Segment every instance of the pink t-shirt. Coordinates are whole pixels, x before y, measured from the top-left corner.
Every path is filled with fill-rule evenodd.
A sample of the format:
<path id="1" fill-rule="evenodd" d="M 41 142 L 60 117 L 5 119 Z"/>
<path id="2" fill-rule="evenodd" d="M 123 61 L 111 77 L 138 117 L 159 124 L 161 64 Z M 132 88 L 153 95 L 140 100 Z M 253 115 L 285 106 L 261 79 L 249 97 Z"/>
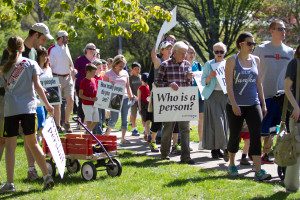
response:
<path id="1" fill-rule="evenodd" d="M 128 82 L 129 75 L 127 71 L 125 70 L 120 71 L 119 75 L 117 74 L 116 74 L 112 69 L 107 72 L 106 72 L 104 76 L 108 78 L 109 82 L 113 84 L 123 85 L 125 88 L 124 96 L 128 96 L 127 87 L 126 89 L 126 84 L 130 84 Z"/>

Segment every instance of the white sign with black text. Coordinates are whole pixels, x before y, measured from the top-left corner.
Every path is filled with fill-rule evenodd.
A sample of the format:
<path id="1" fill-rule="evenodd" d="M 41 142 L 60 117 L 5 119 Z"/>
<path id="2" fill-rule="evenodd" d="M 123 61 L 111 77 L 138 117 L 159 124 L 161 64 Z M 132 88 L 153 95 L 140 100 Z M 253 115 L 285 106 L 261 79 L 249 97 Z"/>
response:
<path id="1" fill-rule="evenodd" d="M 198 92 L 198 88 L 195 86 L 191 86 L 189 87 L 181 87 L 176 91 L 175 91 L 169 87 L 153 88 L 153 105 L 154 122 L 161 122 L 184 121 L 194 121 L 198 120 L 199 109 Z"/>
<path id="2" fill-rule="evenodd" d="M 63 148 L 58 132 L 56 126 L 55 122 L 53 118 L 54 117 L 50 117 L 46 119 L 45 126 L 42 131 L 43 136 L 47 144 L 55 163 L 61 178 L 63 178 L 66 162 L 65 154 Z"/>
<path id="3" fill-rule="evenodd" d="M 224 94 L 228 94 L 227 93 L 225 78 L 225 67 L 226 61 L 224 61 L 220 62 L 211 64 L 212 69 L 217 73 L 216 77 L 220 86 L 221 86 L 222 90 Z"/>
<path id="4" fill-rule="evenodd" d="M 52 78 L 44 78 L 40 79 L 41 84 L 46 91 L 45 92 L 47 99 L 51 105 L 60 105 L 62 102 L 62 98 L 60 85 L 58 77 L 54 77 Z M 39 106 L 43 106 L 44 104 L 40 98 L 40 102 Z"/>
<path id="5" fill-rule="evenodd" d="M 97 100 L 94 104 L 94 107 L 105 109 L 113 111 L 120 112 L 122 107 L 125 89 L 125 87 L 121 85 L 115 84 L 114 86 L 112 83 L 101 81 L 99 81 L 98 84 L 97 96 Z"/>

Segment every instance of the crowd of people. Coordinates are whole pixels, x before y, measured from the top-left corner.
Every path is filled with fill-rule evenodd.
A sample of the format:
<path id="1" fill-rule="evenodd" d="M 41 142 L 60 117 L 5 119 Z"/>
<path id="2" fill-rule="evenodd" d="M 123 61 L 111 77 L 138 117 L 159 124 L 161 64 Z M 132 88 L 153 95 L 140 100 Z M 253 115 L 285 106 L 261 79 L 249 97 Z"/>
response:
<path id="1" fill-rule="evenodd" d="M 141 134 L 137 131 L 137 113 L 141 116 L 144 129 L 144 138 L 148 143 L 151 152 L 161 152 L 161 159 L 169 161 L 171 154 L 181 154 L 180 163 L 196 164 L 190 155 L 190 121 L 164 122 L 154 122 L 153 108 L 154 104 L 151 92 L 155 87 L 169 87 L 175 91 L 181 87 L 198 86 L 193 79 L 193 72 L 202 71 L 201 83 L 203 91 L 198 93 L 199 99 L 199 117 L 198 122 L 199 150 L 205 149 L 210 150 L 212 159 L 223 158 L 228 164 L 228 176 L 239 176 L 235 155 L 239 149 L 240 139 L 244 139 L 244 147 L 240 165 L 249 165 L 252 159 L 255 172 L 254 178 L 258 181 L 271 180 L 271 175 L 261 168 L 261 164 L 273 164 L 273 160 L 269 157 L 273 143 L 276 127 L 280 122 L 283 99 L 286 90 L 287 97 L 291 101 L 293 108 L 291 121 L 298 121 L 300 112 L 299 103 L 295 99 L 295 74 L 297 63 L 294 57 L 294 50 L 283 43 L 286 31 L 284 21 L 276 19 L 271 22 L 269 28 L 272 40 L 256 46 L 254 35 L 248 32 L 241 33 L 236 40 L 237 53 L 225 60 L 227 46 L 221 42 L 214 44 L 211 50 L 214 54 L 214 58 L 203 65 L 196 61 L 196 50 L 186 41 L 177 41 L 173 35 L 165 36 L 160 44 L 158 53 L 154 47 L 151 52 L 152 65 L 149 72 L 142 73 L 144 66 L 134 61 L 129 70 L 125 56 L 119 55 L 105 60 L 101 58 L 99 49 L 92 43 L 86 44 L 82 55 L 73 61 L 68 46 L 68 32 L 61 30 L 56 33 L 56 43 L 47 49 L 44 46 L 47 40 L 53 39 L 47 26 L 42 23 L 37 23 L 32 26 L 25 40 L 17 36 L 9 38 L 6 49 L 4 50 L 1 63 L 0 115 L 0 158 L 5 147 L 5 154 L 7 181 L 0 189 L 0 193 L 15 191 L 14 178 L 15 152 L 18 133 L 24 135 L 24 147 L 28 163 L 28 180 L 36 180 L 38 176 L 35 166 L 36 161 L 42 171 L 44 180 L 44 188 L 48 189 L 54 186 L 53 179 L 48 173 L 44 156 L 36 136 L 40 132 L 44 125 L 47 113 L 53 114 L 56 125 L 59 132 L 72 133 L 72 129 L 69 122 L 72 112 L 76 111 L 79 118 L 93 133 L 110 135 L 121 115 L 121 144 L 129 144 L 130 140 L 126 139 L 129 109 L 132 135 L 137 137 Z M 93 106 L 97 100 L 98 81 L 103 81 L 124 86 L 124 98 L 119 112 L 97 108 Z M 46 97 L 45 92 L 39 79 L 58 77 L 62 94 L 65 104 L 51 106 Z M 298 163 L 287 169 L 286 188 L 293 191 L 299 189 L 299 178 L 294 180 L 292 173 L 299 172 L 300 159 Z M 218 81 L 216 70 L 211 66 L 226 61 L 225 74 L 227 93 L 226 95 Z M 43 102 L 45 106 L 37 106 L 36 93 Z M 300 57 L 299 46 L 295 54 L 296 59 Z M 19 131 L 19 123 L 23 129 Z M 38 126 L 35 125 L 38 118 Z M 157 143 L 161 144 L 159 149 Z"/>

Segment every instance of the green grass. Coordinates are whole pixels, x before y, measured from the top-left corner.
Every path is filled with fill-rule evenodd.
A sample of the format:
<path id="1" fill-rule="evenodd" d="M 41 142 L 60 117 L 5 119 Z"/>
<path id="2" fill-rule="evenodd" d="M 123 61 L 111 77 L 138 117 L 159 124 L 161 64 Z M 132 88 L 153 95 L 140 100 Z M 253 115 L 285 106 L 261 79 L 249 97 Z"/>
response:
<path id="1" fill-rule="evenodd" d="M 26 181 L 27 163 L 24 152 L 22 139 L 19 139 L 16 154 L 15 183 L 17 192 L 13 194 L 0 195 L 0 199 L 85 199 L 177 199 L 238 199 L 300 199 L 300 193 L 290 194 L 286 194 L 283 187 L 277 183 L 258 183 L 249 178 L 235 179 L 230 179 L 224 171 L 202 169 L 198 167 L 178 164 L 174 162 L 162 161 L 154 157 L 149 157 L 136 154 L 130 151 L 121 151 L 119 157 L 123 167 L 123 172 L 121 176 L 113 178 L 109 177 L 105 171 L 98 172 L 96 181 L 86 181 L 82 179 L 80 173 L 74 174 L 66 174 L 62 180 L 57 176 L 55 179 L 56 184 L 54 190 L 42 191 L 42 180 L 31 182 Z M 0 164 L 0 181 L 3 183 L 5 175 L 5 165 L 3 161 Z M 80 161 L 81 165 L 85 161 Z"/>

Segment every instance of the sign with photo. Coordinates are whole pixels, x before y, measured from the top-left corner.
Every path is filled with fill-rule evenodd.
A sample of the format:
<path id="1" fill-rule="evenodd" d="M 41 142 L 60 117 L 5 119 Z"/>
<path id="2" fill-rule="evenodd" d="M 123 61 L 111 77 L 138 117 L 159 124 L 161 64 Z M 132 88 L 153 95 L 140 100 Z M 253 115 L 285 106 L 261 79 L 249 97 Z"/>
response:
<path id="1" fill-rule="evenodd" d="M 124 86 L 116 84 L 114 86 L 112 83 L 101 81 L 98 82 L 97 98 L 98 100 L 94 103 L 94 107 L 105 109 L 118 112 L 121 110 L 124 96 L 125 88 Z"/>
<path id="2" fill-rule="evenodd" d="M 48 146 L 59 173 L 62 179 L 63 177 L 66 163 L 66 159 L 63 147 L 57 130 L 55 122 L 53 117 L 50 117 L 46 119 L 45 126 L 42 131 L 43 136 Z"/>
<path id="3" fill-rule="evenodd" d="M 225 67 L 226 61 L 224 61 L 220 62 L 211 64 L 212 69 L 217 73 L 216 77 L 218 82 L 221 87 L 224 94 L 227 94 L 227 91 L 225 79 Z"/>
<path id="4" fill-rule="evenodd" d="M 153 88 L 153 105 L 154 122 L 162 122 L 185 121 L 194 121 L 198 120 L 199 108 L 198 93 L 198 89 L 195 85 L 190 87 L 181 87 L 176 91 L 168 87 L 157 88 Z"/>
<path id="5" fill-rule="evenodd" d="M 47 99 L 51 105 L 60 105 L 62 102 L 62 98 L 60 85 L 58 77 L 54 77 L 52 78 L 44 78 L 40 79 L 41 84 L 46 91 L 45 92 Z M 40 102 L 39 106 L 43 106 L 44 104 L 40 98 Z"/>

